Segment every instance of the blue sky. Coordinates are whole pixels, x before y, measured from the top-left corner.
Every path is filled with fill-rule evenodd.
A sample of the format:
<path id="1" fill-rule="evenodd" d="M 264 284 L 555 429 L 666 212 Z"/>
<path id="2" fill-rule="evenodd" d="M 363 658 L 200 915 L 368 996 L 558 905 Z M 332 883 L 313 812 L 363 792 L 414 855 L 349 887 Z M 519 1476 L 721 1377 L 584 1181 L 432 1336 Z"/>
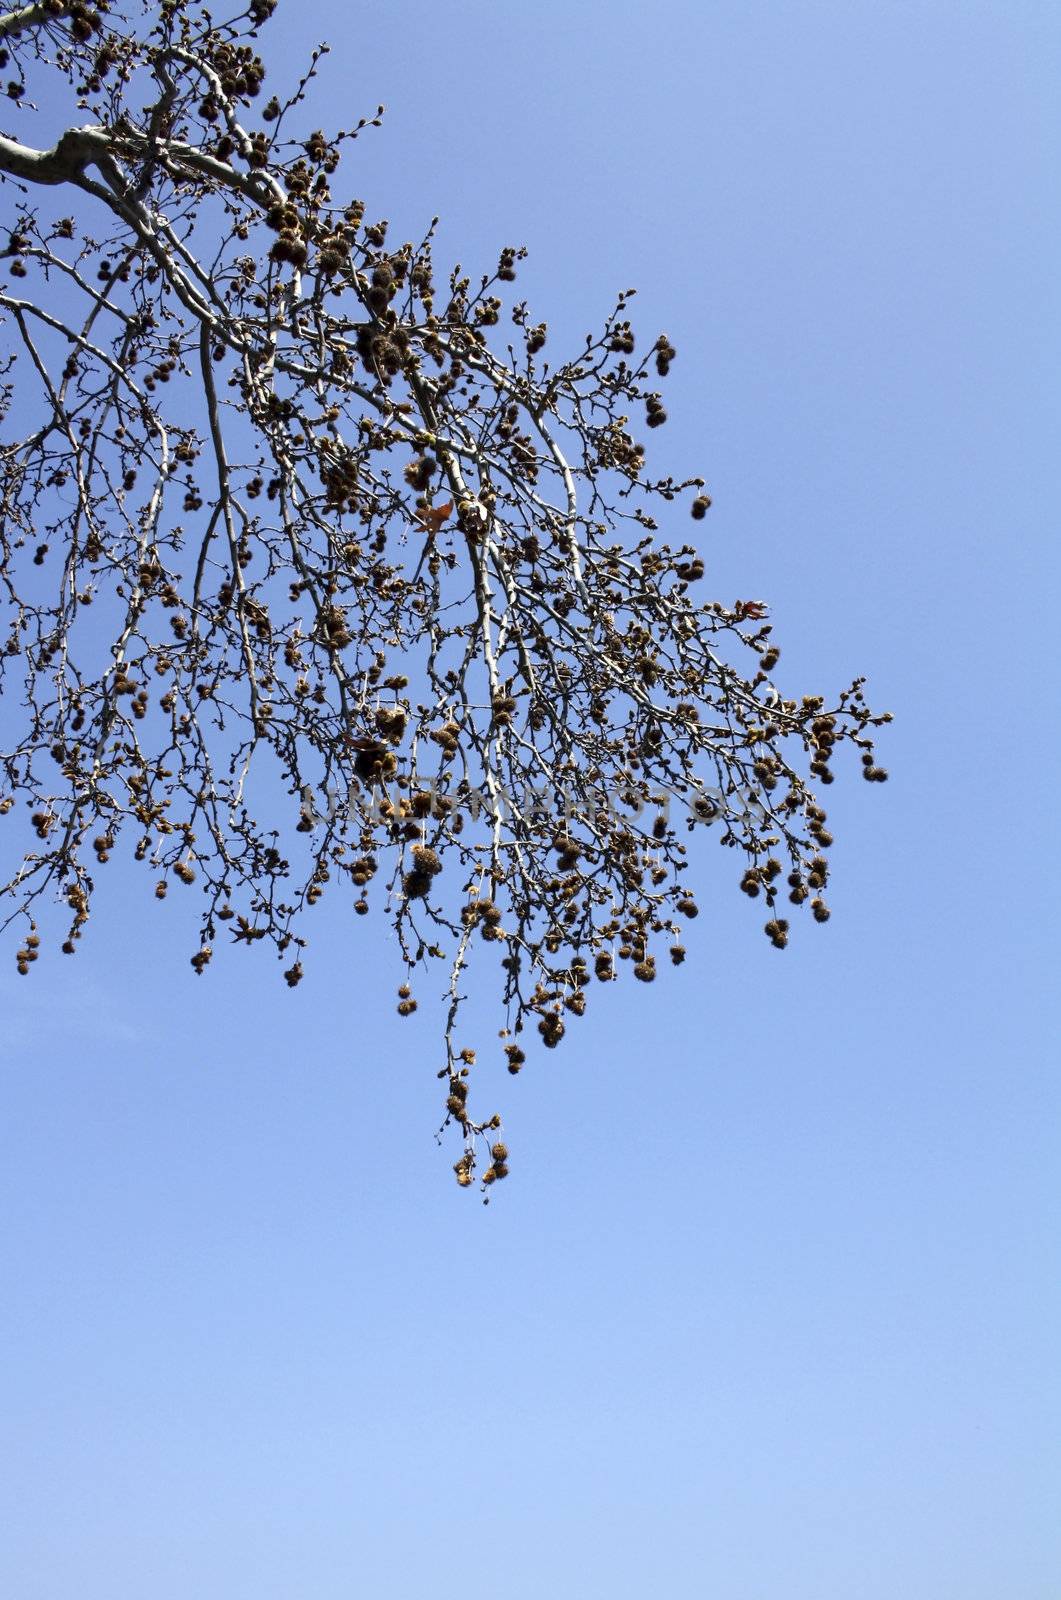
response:
<path id="1" fill-rule="evenodd" d="M 399 965 L 378 929 L 322 902 L 305 983 L 289 992 L 269 958 L 237 952 L 192 975 L 193 907 L 130 871 L 74 961 L 41 960 L 28 981 L 0 971 L 0 1259 L 5 1301 L 0 1352 L 0 1585 L 15 1600 L 449 1599 L 490 1588 L 515 1600 L 632 1600 L 648 1592 L 747 1600 L 1052 1600 L 1061 1592 L 1056 1049 L 1049 1024 L 1057 875 L 1056 519 L 1061 13 L 1052 3 L 830 0 L 428 6 L 403 0 L 365 12 L 283 3 L 262 44 L 276 77 L 321 36 L 333 43 L 309 125 L 350 122 L 385 101 L 386 125 L 353 147 L 346 180 L 404 239 L 441 213 L 439 259 L 488 268 L 504 243 L 531 247 L 519 284 L 557 346 L 577 344 L 629 283 L 644 334 L 666 329 L 678 349 L 654 460 L 706 475 L 715 505 L 697 531 L 715 593 L 768 598 L 784 653 L 777 678 L 797 693 L 839 688 L 858 670 L 897 720 L 882 743 L 890 784 L 837 783 L 827 797 L 836 844 L 832 921 L 772 951 L 724 856 L 703 837 L 703 906 L 685 966 L 645 991 L 618 984 L 555 1051 L 488 1087 L 505 1114 L 513 1176 L 487 1209 L 452 1184 L 452 1151 L 439 1148 L 429 995 L 406 1024 L 392 1012 Z M 497 1027 L 485 992 L 469 1031 Z"/>

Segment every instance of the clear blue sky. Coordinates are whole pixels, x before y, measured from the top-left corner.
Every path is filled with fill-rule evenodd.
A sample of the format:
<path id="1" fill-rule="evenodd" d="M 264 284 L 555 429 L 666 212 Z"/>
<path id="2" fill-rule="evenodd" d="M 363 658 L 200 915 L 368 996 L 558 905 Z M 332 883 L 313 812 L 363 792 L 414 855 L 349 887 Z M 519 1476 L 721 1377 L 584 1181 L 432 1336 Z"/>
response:
<path id="1" fill-rule="evenodd" d="M 1061 10 L 1050 0 L 739 0 L 358 6 L 283 0 L 263 53 L 291 67 L 318 35 L 333 42 L 309 124 L 345 123 L 385 101 L 386 127 L 354 147 L 347 180 L 405 238 L 442 213 L 441 255 L 486 268 L 506 242 L 532 248 L 519 286 L 561 340 L 578 341 L 629 283 L 645 334 L 667 329 L 678 349 L 657 459 L 705 472 L 715 501 L 701 543 L 717 595 L 768 597 L 785 650 L 780 681 L 808 693 L 868 672 L 873 702 L 897 716 L 883 747 L 890 785 L 835 784 L 834 920 L 775 953 L 709 839 L 699 871 L 706 903 L 684 968 L 645 990 L 618 985 L 552 1053 L 495 1086 L 513 1156 L 513 1175 L 488 1208 L 453 1185 L 450 1150 L 436 1150 L 437 1093 L 427 991 L 410 1024 L 391 1009 L 399 968 L 376 927 L 323 905 L 306 982 L 290 993 L 269 958 L 237 951 L 193 977 L 191 904 L 130 872 L 123 904 L 101 904 L 77 962 L 46 959 L 23 981 L 3 962 L 0 1136 L 0 1590 L 12 1600 L 447 1600 L 488 1591 L 516 1600 L 636 1600 L 651 1594 L 754 1600 L 1050 1600 L 1061 1596 L 1058 1109 L 1048 978 L 1056 966 L 1057 520 Z"/>

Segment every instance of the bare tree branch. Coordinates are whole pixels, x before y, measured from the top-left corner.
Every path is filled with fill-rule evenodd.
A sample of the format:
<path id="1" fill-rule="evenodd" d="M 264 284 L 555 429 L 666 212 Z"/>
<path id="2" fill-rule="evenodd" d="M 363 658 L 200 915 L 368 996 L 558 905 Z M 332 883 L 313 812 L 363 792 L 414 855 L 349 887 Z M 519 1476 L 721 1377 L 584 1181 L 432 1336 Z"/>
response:
<path id="1" fill-rule="evenodd" d="M 507 247 L 484 277 L 436 275 L 431 238 L 393 245 L 359 200 L 332 196 L 344 146 L 380 114 L 341 134 L 286 132 L 303 115 L 319 54 L 286 100 L 272 96 L 251 119 L 266 73 L 255 46 L 272 0 L 220 24 L 186 0 L 117 8 L 45 1 L 0 15 L 0 47 L 22 105 L 36 79 L 60 79 L 90 118 L 44 151 L 0 134 L 0 168 L 17 213 L 2 257 L 0 397 L 0 813 L 10 813 L 16 860 L 0 887 L 21 973 L 37 961 L 49 904 L 66 902 L 62 950 L 75 954 L 113 853 L 129 842 L 161 898 L 197 880 L 204 896 L 193 965 L 201 974 L 220 940 L 273 946 L 290 986 L 302 980 L 313 904 L 338 889 L 392 928 L 402 964 L 398 1012 L 414 1011 L 413 981 L 441 985 L 444 1118 L 461 1132 L 457 1181 L 493 1183 L 509 1171 L 497 1115 L 472 1114 L 468 1089 L 476 1051 L 461 1038 L 465 990 L 496 957 L 505 1064 L 518 1073 L 528 1027 L 555 1048 L 599 982 L 654 979 L 659 949 L 682 962 L 681 926 L 698 912 L 687 882 L 686 839 L 712 835 L 741 854 L 743 892 L 764 902 L 771 943 L 786 945 L 788 903 L 826 921 L 829 831 L 811 782 L 827 786 L 838 746 L 853 745 L 867 780 L 881 781 L 861 679 L 834 699 L 787 697 L 772 679 L 779 655 L 762 601 L 697 601 L 704 566 L 693 545 L 661 540 L 656 519 L 707 513 L 703 478 L 651 480 L 632 416 L 652 430 L 666 419 L 658 389 L 677 353 L 662 334 L 638 357 L 626 293 L 577 355 L 550 363 L 547 326 L 507 296 L 523 252 Z"/>

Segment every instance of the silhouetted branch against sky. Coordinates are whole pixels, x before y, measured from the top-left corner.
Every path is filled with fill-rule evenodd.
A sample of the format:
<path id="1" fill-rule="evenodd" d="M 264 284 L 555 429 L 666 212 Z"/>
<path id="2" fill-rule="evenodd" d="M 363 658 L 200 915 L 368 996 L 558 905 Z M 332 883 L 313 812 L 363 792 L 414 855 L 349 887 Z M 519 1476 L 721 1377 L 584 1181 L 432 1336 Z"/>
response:
<path id="1" fill-rule="evenodd" d="M 400 950 L 398 1011 L 442 993 L 438 1062 L 445 1122 L 459 1133 L 458 1182 L 491 1184 L 509 1171 L 498 1115 L 474 1109 L 468 1090 L 476 1049 L 461 1033 L 467 987 L 496 985 L 502 1060 L 517 1074 L 532 1043 L 556 1048 L 600 982 L 655 979 L 657 959 L 681 964 L 694 902 L 686 852 L 712 842 L 735 851 L 740 889 L 763 904 L 767 938 L 784 948 L 793 907 L 825 922 L 830 834 L 820 796 L 844 744 L 865 780 L 882 781 L 861 679 L 828 701 L 784 684 L 765 600 L 701 597 L 704 563 L 689 536 L 711 507 L 703 475 L 654 477 L 645 439 L 667 419 L 661 391 L 677 352 L 668 335 L 635 336 L 627 290 L 580 349 L 554 351 L 546 322 L 518 296 L 519 247 L 505 246 L 488 272 L 436 269 L 432 235 L 399 243 L 343 183 L 342 155 L 373 117 L 343 131 L 314 129 L 315 52 L 298 81 L 268 67 L 269 0 L 221 22 L 191 3 L 93 7 L 43 0 L 0 16 L 8 127 L 0 140 L 9 229 L 0 239 L 2 552 L 0 802 L 5 822 L 4 918 L 20 972 L 29 975 L 47 940 L 75 955 L 115 851 L 132 850 L 159 900 L 191 886 L 201 899 L 191 963 L 200 974 L 229 942 L 271 945 L 291 986 L 311 967 L 311 906 L 325 894 L 348 894 L 355 912 L 386 921 Z M 37 96 L 69 103 L 66 131 L 46 150 L 19 134 Z"/>

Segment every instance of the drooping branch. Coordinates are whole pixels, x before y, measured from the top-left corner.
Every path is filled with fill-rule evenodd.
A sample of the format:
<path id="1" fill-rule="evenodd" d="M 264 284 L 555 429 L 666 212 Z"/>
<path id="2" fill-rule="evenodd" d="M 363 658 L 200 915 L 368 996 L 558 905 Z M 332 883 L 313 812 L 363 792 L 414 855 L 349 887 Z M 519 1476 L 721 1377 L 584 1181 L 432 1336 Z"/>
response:
<path id="1" fill-rule="evenodd" d="M 764 902 L 771 943 L 788 942 L 782 899 L 826 921 L 829 831 L 813 786 L 832 782 L 834 753 L 851 744 L 868 779 L 880 781 L 861 679 L 834 700 L 787 697 L 773 681 L 779 655 L 763 603 L 696 600 L 705 567 L 694 546 L 659 537 L 683 501 L 698 522 L 710 506 L 702 478 L 651 480 L 630 417 L 666 421 L 659 389 L 677 353 L 663 334 L 638 358 L 626 294 L 577 356 L 551 363 L 547 327 L 505 297 L 522 253 L 508 247 L 476 285 L 458 269 L 439 281 L 431 236 L 394 247 L 358 201 L 332 198 L 344 144 L 378 116 L 341 135 L 280 136 L 302 112 L 319 55 L 285 103 L 274 95 L 251 122 L 266 72 L 254 45 L 271 3 L 220 25 L 182 0 L 168 0 L 136 26 L 83 6 L 33 5 L 0 20 L 22 71 L 59 74 L 95 119 L 43 151 L 0 137 L 0 174 L 26 187 L 8 243 L 0 303 L 11 339 L 0 377 L 0 713 L 0 809 L 27 830 L 1 894 L 23 933 L 18 970 L 32 971 L 49 898 L 67 904 L 64 951 L 75 953 L 112 855 L 128 841 L 162 898 L 196 881 L 204 893 L 193 967 L 202 974 L 221 939 L 272 945 L 292 986 L 302 980 L 314 904 L 340 887 L 392 929 L 404 971 L 396 1008 L 408 1016 L 442 964 L 444 1117 L 464 1135 L 456 1177 L 469 1186 L 483 1140 L 488 1184 L 509 1170 L 495 1116 L 472 1115 L 468 1081 L 476 1053 L 462 1038 L 464 987 L 496 955 L 506 1066 L 519 1072 L 529 1026 L 549 1049 L 624 966 L 649 984 L 660 948 L 683 961 L 682 925 L 699 910 L 688 884 L 686 840 L 713 836 L 740 854 L 743 892 Z"/>

